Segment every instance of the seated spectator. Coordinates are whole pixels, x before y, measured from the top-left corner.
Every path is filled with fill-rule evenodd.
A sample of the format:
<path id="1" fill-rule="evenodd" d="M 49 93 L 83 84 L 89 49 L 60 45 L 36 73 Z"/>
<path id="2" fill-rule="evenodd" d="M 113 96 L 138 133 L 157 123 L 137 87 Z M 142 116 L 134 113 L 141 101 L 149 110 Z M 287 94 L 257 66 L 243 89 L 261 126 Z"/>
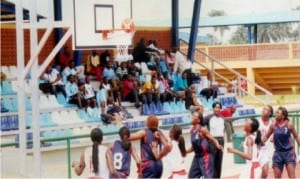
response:
<path id="1" fill-rule="evenodd" d="M 170 50 L 165 50 L 165 59 L 168 65 L 168 68 L 172 70 L 170 71 L 173 71 L 174 64 L 175 62 L 175 58 L 173 54 L 171 54 Z"/>
<path id="2" fill-rule="evenodd" d="M 123 99 L 126 100 L 131 101 L 129 102 L 134 102 L 136 108 L 140 107 L 139 96 L 139 90 L 137 82 L 132 79 L 132 75 L 130 74 L 126 75 L 124 75 L 122 83 L 122 91 Z"/>
<path id="3" fill-rule="evenodd" d="M 232 124 L 233 120 L 231 119 L 225 119 L 227 118 L 231 118 L 235 112 L 236 110 L 236 106 L 230 106 L 230 107 L 223 109 L 220 111 L 220 115 L 224 118 L 225 122 L 224 123 L 227 135 L 227 141 L 230 142 L 231 142 L 231 136 L 234 132 L 234 129 Z"/>
<path id="4" fill-rule="evenodd" d="M 191 110 L 191 112 L 195 112 L 195 111 L 200 113 L 203 114 L 204 110 L 203 106 L 200 100 L 197 98 L 196 93 L 196 89 L 195 85 L 191 85 L 189 89 L 187 91 L 186 89 L 185 98 L 185 105 L 186 109 Z"/>
<path id="5" fill-rule="evenodd" d="M 203 88 L 200 92 L 200 93 L 204 98 L 205 96 L 207 100 L 211 97 L 216 98 L 218 94 L 219 89 L 216 81 L 212 81 L 212 76 L 211 72 L 208 72 L 207 75 L 207 80 L 202 83 L 206 82 L 205 83 L 207 84 L 202 84 Z"/>
<path id="6" fill-rule="evenodd" d="M 153 102 L 153 98 L 155 103 L 157 103 L 159 100 L 159 86 L 158 84 L 156 75 L 152 75 L 151 80 L 146 82 L 145 83 L 142 87 L 141 90 L 142 100 L 143 104 L 149 104 Z"/>
<path id="7" fill-rule="evenodd" d="M 67 96 L 67 102 L 71 104 L 76 104 L 80 109 L 84 108 L 87 104 L 87 102 L 84 98 L 83 94 L 81 93 L 79 89 L 78 82 L 74 75 L 69 75 L 67 79 L 68 81 L 65 87 L 65 89 Z"/>
<path id="8" fill-rule="evenodd" d="M 112 61 L 109 61 L 103 71 L 103 77 L 107 78 L 108 80 L 112 79 L 116 79 L 117 77 L 115 72 L 113 68 L 112 69 L 113 63 Z"/>
<path id="9" fill-rule="evenodd" d="M 92 75 L 97 77 L 95 78 L 99 81 L 101 80 L 102 74 L 102 70 L 100 66 L 100 61 L 99 56 L 94 49 L 92 52 L 93 53 L 89 55 L 86 62 L 86 74 Z"/>
<path id="10" fill-rule="evenodd" d="M 174 85 L 173 90 L 178 94 L 180 98 L 184 99 L 185 93 L 185 92 L 188 88 L 187 74 L 185 73 L 184 73 L 181 75 L 177 73 L 177 74 L 174 75 L 174 83 L 175 81 Z"/>
<path id="11" fill-rule="evenodd" d="M 84 97 L 86 101 L 87 99 L 87 107 L 91 107 L 92 108 L 96 107 L 96 99 L 95 92 L 91 84 L 90 85 L 91 78 L 90 76 L 86 76 L 84 87 L 85 88 Z"/>
<path id="12" fill-rule="evenodd" d="M 100 64 L 101 68 L 103 68 L 107 66 L 107 64 L 110 60 L 111 56 L 109 50 L 105 50 L 105 51 L 101 53 L 100 58 Z"/>
<path id="13" fill-rule="evenodd" d="M 127 65 L 128 73 L 129 75 L 130 73 L 133 77 L 138 78 L 141 73 L 141 70 L 136 67 L 133 61 L 128 61 Z"/>
<path id="14" fill-rule="evenodd" d="M 160 101 L 163 102 L 167 102 L 165 101 L 171 102 L 169 101 L 174 101 L 174 98 L 177 98 L 178 96 L 175 92 L 171 90 L 170 85 L 170 81 L 168 77 L 168 73 L 166 72 L 162 74 L 164 75 L 163 76 L 159 75 L 159 81 L 158 79 L 159 85 L 160 97 Z"/>
<path id="15" fill-rule="evenodd" d="M 140 63 L 142 62 L 146 62 L 146 64 L 149 60 L 146 53 L 145 54 L 146 48 L 145 42 L 144 38 L 141 38 L 139 42 L 136 45 L 133 50 L 133 61 L 136 62 Z"/>
<path id="16" fill-rule="evenodd" d="M 60 66 L 60 71 L 63 71 L 65 67 L 67 67 L 69 65 L 73 58 L 72 59 L 72 55 L 68 46 L 66 46 L 62 49 L 64 50 L 60 53 L 58 65 Z"/>
<path id="17" fill-rule="evenodd" d="M 105 108 L 106 106 L 108 95 L 108 90 L 109 89 L 105 88 L 103 81 L 100 82 L 98 93 L 97 91 L 96 95 L 96 99 L 97 103 L 100 108 Z"/>
<path id="18" fill-rule="evenodd" d="M 40 79 L 44 80 L 44 82 L 39 85 L 40 90 L 44 92 L 45 93 L 55 94 L 55 95 L 60 92 L 63 93 L 64 96 L 66 96 L 66 93 L 64 89 L 65 88 L 61 76 L 57 70 L 50 65 L 46 68 L 45 72 L 41 75 Z"/>
<path id="19" fill-rule="evenodd" d="M 122 102 L 121 89 L 121 82 L 119 80 L 115 79 L 110 79 L 112 80 L 109 80 L 111 95 L 109 96 L 112 96 L 115 101 L 117 100 L 120 107 Z"/>
<path id="20" fill-rule="evenodd" d="M 67 78 L 70 74 L 75 75 L 77 75 L 81 72 L 76 69 L 74 61 L 71 61 L 69 65 L 63 70 L 61 74 L 62 74 L 63 82 L 65 85 L 67 82 Z"/>
<path id="21" fill-rule="evenodd" d="M 115 105 L 113 98 L 109 97 L 108 96 L 107 102 L 107 106 L 105 107 L 101 106 L 101 119 L 104 123 L 109 124 L 114 121 L 119 124 L 122 124 L 122 119 L 120 115 L 119 114 L 122 110 L 120 106 Z"/>
<path id="22" fill-rule="evenodd" d="M 121 65 L 117 68 L 116 73 L 119 79 L 123 79 L 123 76 L 128 74 L 127 63 L 125 62 L 121 62 Z"/>

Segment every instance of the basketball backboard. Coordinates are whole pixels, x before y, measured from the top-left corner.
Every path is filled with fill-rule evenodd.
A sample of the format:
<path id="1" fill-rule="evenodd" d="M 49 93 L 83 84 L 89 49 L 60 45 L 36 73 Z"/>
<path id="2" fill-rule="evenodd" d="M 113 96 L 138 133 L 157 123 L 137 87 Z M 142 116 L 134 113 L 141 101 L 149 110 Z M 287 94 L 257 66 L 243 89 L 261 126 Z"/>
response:
<path id="1" fill-rule="evenodd" d="M 73 0 L 74 18 L 73 49 L 79 50 L 86 49 L 105 49 L 114 48 L 119 45 L 132 45 L 132 40 L 134 33 L 134 24 L 132 18 L 132 13 L 131 0 Z"/>

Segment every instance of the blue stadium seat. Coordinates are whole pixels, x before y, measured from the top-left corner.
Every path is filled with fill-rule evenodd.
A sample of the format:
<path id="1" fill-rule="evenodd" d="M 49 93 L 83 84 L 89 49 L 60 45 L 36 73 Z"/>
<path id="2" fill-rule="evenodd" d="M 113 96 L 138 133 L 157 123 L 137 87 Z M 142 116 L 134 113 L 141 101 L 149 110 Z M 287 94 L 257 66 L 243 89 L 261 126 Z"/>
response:
<path id="1" fill-rule="evenodd" d="M 14 91 L 13 90 L 10 82 L 8 81 L 3 81 L 1 82 L 2 86 L 2 94 L 7 95 L 12 95 L 17 93 Z"/>
<path id="2" fill-rule="evenodd" d="M 32 126 L 32 115 L 28 113 L 26 116 L 26 128 L 31 128 Z"/>
<path id="3" fill-rule="evenodd" d="M 7 117 L 9 116 L 1 116 L 1 131 L 9 131 L 11 127 L 10 128 L 11 123 L 10 125 L 10 121 Z"/>
<path id="4" fill-rule="evenodd" d="M 10 126 L 10 130 L 18 130 L 19 128 L 19 122 L 18 115 L 13 115 L 11 116 L 10 117 L 11 125 Z"/>
<path id="5" fill-rule="evenodd" d="M 30 97 L 25 97 L 25 108 L 27 111 L 31 111 L 32 110 L 32 106 L 31 102 Z"/>
<path id="6" fill-rule="evenodd" d="M 143 104 L 142 107 L 142 115 L 150 115 L 151 114 L 150 107 L 149 108 L 148 104 Z"/>
<path id="7" fill-rule="evenodd" d="M 163 105 L 164 112 L 165 111 L 170 113 L 172 111 L 171 108 L 170 103 L 168 102 L 164 102 Z"/>

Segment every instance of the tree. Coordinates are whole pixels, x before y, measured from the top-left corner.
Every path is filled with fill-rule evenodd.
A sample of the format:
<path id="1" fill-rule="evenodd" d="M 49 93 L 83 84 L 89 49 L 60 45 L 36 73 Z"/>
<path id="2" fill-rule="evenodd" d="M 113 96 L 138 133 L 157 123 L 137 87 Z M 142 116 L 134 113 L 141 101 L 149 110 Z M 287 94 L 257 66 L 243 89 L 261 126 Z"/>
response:
<path id="1" fill-rule="evenodd" d="M 223 16 L 225 15 L 225 12 L 222 10 L 213 10 L 215 9 L 211 10 L 208 14 L 208 16 L 212 17 Z M 220 26 L 218 27 L 214 27 L 214 31 L 217 32 L 215 31 L 220 31 L 221 39 L 221 44 L 223 40 L 223 38 L 224 31 L 231 29 L 227 26 Z"/>
<path id="2" fill-rule="evenodd" d="M 233 34 L 229 42 L 231 43 L 229 44 L 243 44 L 247 43 L 247 35 L 246 30 L 244 26 L 239 26 L 235 32 Z"/>

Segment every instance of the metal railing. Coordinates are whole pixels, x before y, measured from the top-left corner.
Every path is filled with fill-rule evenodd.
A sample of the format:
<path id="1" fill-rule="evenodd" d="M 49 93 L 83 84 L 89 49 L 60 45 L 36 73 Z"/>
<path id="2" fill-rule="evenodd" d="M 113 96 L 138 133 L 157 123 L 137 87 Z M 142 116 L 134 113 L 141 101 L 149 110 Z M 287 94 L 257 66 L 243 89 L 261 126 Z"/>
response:
<path id="1" fill-rule="evenodd" d="M 256 100 L 263 104 L 268 104 L 270 101 L 270 97 L 274 95 L 269 91 L 256 83 L 250 80 L 246 77 L 228 66 L 220 62 L 220 61 L 209 55 L 205 52 L 199 49 L 196 49 L 197 52 L 199 52 L 205 56 L 209 59 L 211 63 L 211 67 L 210 68 L 206 66 L 197 59 L 194 60 L 194 62 L 201 66 L 212 73 L 212 81 L 214 81 L 214 75 L 216 75 L 225 81 L 229 84 L 233 85 L 233 86 L 241 91 L 246 94 L 247 94 Z M 259 98 L 254 94 L 251 93 L 246 90 L 243 89 L 239 84 L 239 82 L 237 85 L 232 83 L 231 81 L 219 73 L 215 71 L 215 63 L 226 69 L 238 77 L 238 79 L 243 79 L 247 81 L 247 83 L 252 85 L 256 88 L 262 91 L 266 95 L 266 99 L 264 100 Z M 188 45 L 188 42 L 184 41 L 185 40 L 180 39 L 180 42 L 185 43 L 183 44 Z"/>
<path id="2" fill-rule="evenodd" d="M 67 143 L 67 164 L 68 178 L 72 178 L 71 171 L 71 140 L 73 139 L 77 139 L 88 138 L 91 136 L 88 134 L 84 134 L 86 135 L 77 135 L 71 136 L 59 137 L 53 138 L 41 139 L 41 143 L 46 142 L 66 141 Z M 299 134 L 300 130 L 299 120 L 300 118 L 300 110 L 296 110 L 298 111 L 289 111 L 289 117 L 291 120 L 291 121 L 295 127 L 296 130 Z M 257 115 L 251 115 L 239 117 L 226 118 L 232 120 L 247 119 L 253 117 L 258 117 L 261 115 L 259 114 Z M 1 143 L 0 147 L 2 148 L 6 147 L 17 146 L 18 144 L 18 142 L 12 142 L 8 143 Z M 104 133 L 104 136 L 116 135 L 119 133 L 117 132 L 108 132 Z M 173 124 L 169 125 L 167 125 L 161 126 L 162 129 L 166 129 L 170 128 Z M 188 126 L 191 124 L 189 123 L 181 123 L 180 126 Z M 137 129 L 132 129 L 131 132 L 132 132 L 142 129 L 140 128 L 135 128 Z M 300 155 L 300 150 L 298 146 L 297 151 L 297 155 Z M 32 144 L 32 141 L 28 141 L 27 144 Z"/>

